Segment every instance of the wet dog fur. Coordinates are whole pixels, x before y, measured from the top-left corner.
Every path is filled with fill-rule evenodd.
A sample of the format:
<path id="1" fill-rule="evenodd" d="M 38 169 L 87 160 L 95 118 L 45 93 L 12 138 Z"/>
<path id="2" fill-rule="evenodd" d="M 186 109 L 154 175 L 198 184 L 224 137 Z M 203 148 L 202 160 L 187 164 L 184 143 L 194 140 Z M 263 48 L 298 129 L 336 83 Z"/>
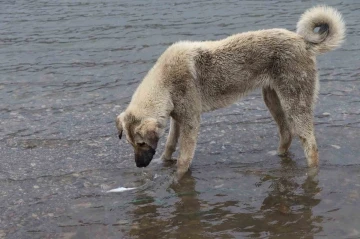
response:
<path id="1" fill-rule="evenodd" d="M 234 35 L 221 40 L 215 41 L 192 42 L 184 41 L 176 43 L 169 47 L 160 57 L 137 88 L 127 109 L 116 118 L 116 124 L 120 138 L 124 131 L 128 142 L 134 147 L 136 166 L 145 167 L 149 164 L 155 153 L 159 139 L 163 134 L 168 120 L 171 119 L 170 129 L 162 159 L 170 160 L 178 142 L 180 153 L 177 163 L 177 171 L 180 178 L 188 169 L 194 156 L 200 124 L 201 113 L 225 107 L 237 101 L 249 92 L 257 88 L 262 88 L 263 97 L 266 105 L 279 128 L 280 141 L 278 151 L 280 155 L 284 154 L 288 151 L 293 136 L 299 136 L 309 166 L 317 166 L 319 162 L 313 123 L 313 111 L 318 92 L 319 86 L 316 63 L 316 56 L 339 47 L 345 38 L 345 24 L 340 13 L 336 10 L 327 6 L 317 6 L 306 11 L 301 17 L 297 25 L 297 31 L 293 32 L 283 29 L 273 29 L 247 32 Z"/>

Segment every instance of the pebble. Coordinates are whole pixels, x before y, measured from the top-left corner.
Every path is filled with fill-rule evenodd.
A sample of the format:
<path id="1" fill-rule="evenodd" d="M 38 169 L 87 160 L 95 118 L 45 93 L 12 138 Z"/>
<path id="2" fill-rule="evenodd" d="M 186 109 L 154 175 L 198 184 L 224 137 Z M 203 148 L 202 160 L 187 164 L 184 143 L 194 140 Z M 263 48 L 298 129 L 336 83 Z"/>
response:
<path id="1" fill-rule="evenodd" d="M 275 150 L 271 150 L 273 151 L 269 151 L 266 153 L 270 155 L 273 156 L 277 155 L 277 151 Z"/>
<path id="2" fill-rule="evenodd" d="M 115 223 L 112 225 L 124 225 L 129 224 L 129 221 L 127 220 L 120 220 Z"/>

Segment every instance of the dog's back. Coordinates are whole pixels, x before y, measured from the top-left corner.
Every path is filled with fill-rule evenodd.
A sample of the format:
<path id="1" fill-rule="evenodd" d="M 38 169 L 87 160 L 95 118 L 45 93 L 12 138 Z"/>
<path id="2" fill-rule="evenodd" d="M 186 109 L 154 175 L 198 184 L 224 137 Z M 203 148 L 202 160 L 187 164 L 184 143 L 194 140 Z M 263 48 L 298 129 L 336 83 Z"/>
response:
<path id="1" fill-rule="evenodd" d="M 234 102 L 253 89 L 265 86 L 275 87 L 279 84 L 285 84 L 292 78 L 316 78 L 316 55 L 336 48 L 343 42 L 345 31 L 345 26 L 341 16 L 336 10 L 325 6 L 320 6 L 309 9 L 302 15 L 297 25 L 297 33 L 282 29 L 273 29 L 256 31 L 237 34 L 218 41 L 192 42 L 178 42 L 170 47 L 158 61 L 165 63 L 164 71 L 176 73 L 173 78 L 181 78 L 181 85 L 190 75 L 201 93 L 202 111 L 208 111 L 226 106 Z M 282 80 L 284 75 L 287 80 Z M 176 85 L 180 84 L 178 79 Z"/>
<path id="2" fill-rule="evenodd" d="M 315 63 L 312 58 L 312 54 L 306 50 L 306 42 L 297 34 L 284 29 L 271 29 L 238 34 L 217 42 L 209 47 L 198 49 L 198 54 L 194 58 L 194 62 L 197 75 L 196 81 L 199 82 L 199 89 L 201 89 L 203 100 L 203 110 L 206 111 L 226 106 L 232 103 L 256 88 L 276 84 L 272 82 L 283 74 L 289 75 L 289 73 L 301 75 L 305 71 L 309 74 L 315 74 Z"/>

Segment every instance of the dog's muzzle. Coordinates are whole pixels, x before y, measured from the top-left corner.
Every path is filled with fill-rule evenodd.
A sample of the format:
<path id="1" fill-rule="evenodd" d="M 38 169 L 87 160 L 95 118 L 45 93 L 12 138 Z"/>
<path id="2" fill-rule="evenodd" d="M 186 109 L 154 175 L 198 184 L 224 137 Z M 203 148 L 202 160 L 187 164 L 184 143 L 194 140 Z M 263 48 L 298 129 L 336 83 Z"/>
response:
<path id="1" fill-rule="evenodd" d="M 156 151 L 154 149 L 150 148 L 151 149 L 143 150 L 139 150 L 135 151 L 135 158 L 136 166 L 139 167 L 147 167 L 150 163 L 153 158 L 154 155 Z"/>

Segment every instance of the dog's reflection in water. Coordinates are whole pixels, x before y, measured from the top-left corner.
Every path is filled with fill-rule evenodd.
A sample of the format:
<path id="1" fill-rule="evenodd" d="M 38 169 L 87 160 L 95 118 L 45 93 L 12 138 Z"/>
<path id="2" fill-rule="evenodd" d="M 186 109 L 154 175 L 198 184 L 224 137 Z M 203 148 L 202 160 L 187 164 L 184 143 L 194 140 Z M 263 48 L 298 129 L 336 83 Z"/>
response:
<path id="1" fill-rule="evenodd" d="M 154 197 L 148 197 L 149 201 L 144 205 L 139 205 L 133 212 L 134 222 L 129 234 L 135 238 L 196 238 L 229 237 L 247 235 L 255 237 L 260 237 L 265 235 L 269 238 L 286 235 L 288 237 L 296 236 L 310 238 L 322 229 L 320 225 L 322 217 L 313 217 L 312 208 L 321 202 L 315 197 L 321 190 L 318 185 L 316 172 L 306 172 L 312 169 L 298 168 L 291 159 L 283 159 L 281 168 L 267 172 L 259 176 L 258 187 L 266 187 L 267 196 L 263 199 L 254 194 L 254 201 L 246 201 L 241 194 L 241 188 L 226 190 L 226 182 L 221 191 L 213 188 L 211 180 L 208 188 L 201 188 L 195 184 L 197 180 L 190 171 L 186 173 L 180 182 L 173 184 L 166 190 L 172 192 L 173 196 L 158 199 Z M 232 199 L 224 201 L 223 197 L 228 197 Z"/>

